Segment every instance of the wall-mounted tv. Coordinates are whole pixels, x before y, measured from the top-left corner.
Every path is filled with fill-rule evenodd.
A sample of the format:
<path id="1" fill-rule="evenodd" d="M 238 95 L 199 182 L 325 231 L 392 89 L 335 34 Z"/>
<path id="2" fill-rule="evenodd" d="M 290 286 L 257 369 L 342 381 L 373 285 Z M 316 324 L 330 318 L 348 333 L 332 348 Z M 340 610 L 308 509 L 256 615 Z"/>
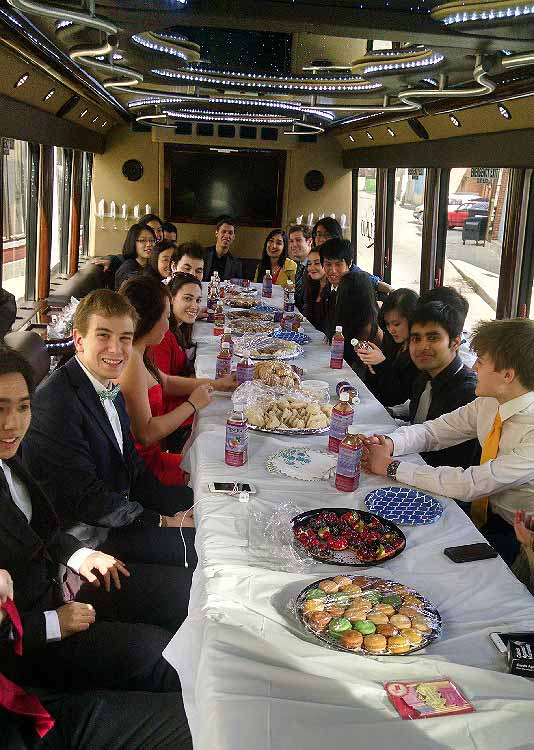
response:
<path id="1" fill-rule="evenodd" d="M 219 215 L 228 214 L 235 218 L 240 226 L 272 227 L 281 225 L 286 153 L 282 150 L 274 150 L 219 148 L 166 144 L 164 152 L 165 170 L 165 215 L 168 220 L 184 223 L 199 223 L 213 224 Z"/>

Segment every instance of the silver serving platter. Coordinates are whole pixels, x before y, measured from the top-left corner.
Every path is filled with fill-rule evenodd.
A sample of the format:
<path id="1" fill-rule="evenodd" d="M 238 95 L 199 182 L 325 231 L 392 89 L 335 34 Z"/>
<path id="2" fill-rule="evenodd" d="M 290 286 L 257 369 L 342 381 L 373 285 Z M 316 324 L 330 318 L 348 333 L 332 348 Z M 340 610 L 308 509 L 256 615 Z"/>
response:
<path id="1" fill-rule="evenodd" d="M 329 432 L 330 427 L 329 425 L 321 428 L 309 428 L 267 429 L 258 427 L 258 426 L 249 424 L 248 429 L 255 431 L 264 432 L 264 433 L 288 436 L 311 436 L 323 434 Z"/>

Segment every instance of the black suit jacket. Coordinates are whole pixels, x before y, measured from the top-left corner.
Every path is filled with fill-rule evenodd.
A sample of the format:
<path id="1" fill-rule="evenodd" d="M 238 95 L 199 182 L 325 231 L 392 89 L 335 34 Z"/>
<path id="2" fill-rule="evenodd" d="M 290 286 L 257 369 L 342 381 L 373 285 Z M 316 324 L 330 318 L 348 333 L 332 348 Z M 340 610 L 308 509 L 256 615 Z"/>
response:
<path id="1" fill-rule="evenodd" d="M 221 280 L 228 280 L 232 278 L 243 278 L 242 264 L 240 259 L 235 257 L 229 252 L 226 254 L 226 262 L 224 274 Z M 211 280 L 213 261 L 216 250 L 214 245 L 205 249 L 205 260 L 203 280 L 206 281 Z"/>
<path id="2" fill-rule="evenodd" d="M 470 368 L 463 364 L 458 354 L 450 365 L 432 379 L 431 400 L 426 420 L 432 420 L 451 412 L 475 399 L 475 392 L 477 381 L 476 375 Z M 438 451 L 425 452 L 421 454 L 425 461 L 432 466 L 449 466 L 466 468 L 478 464 L 480 459 L 480 444 L 476 438 Z M 415 417 L 420 399 L 429 379 L 427 373 L 421 373 L 414 383 L 409 414 L 411 424 Z"/>
<path id="3" fill-rule="evenodd" d="M 23 648 L 25 652 L 33 648 L 43 647 L 46 643 L 46 629 L 44 611 L 55 609 L 64 603 L 60 581 L 63 572 L 61 566 L 65 565 L 73 553 L 82 546 L 74 537 L 60 530 L 59 521 L 50 503 L 39 486 L 25 470 L 16 458 L 6 462 L 10 469 L 27 487 L 32 501 L 32 515 L 31 524 L 15 504 L 11 496 L 0 489 L 0 567 L 9 571 L 13 579 L 15 596 L 24 629 Z"/>
<path id="4" fill-rule="evenodd" d="M 114 403 L 121 423 L 123 436 L 123 453 L 119 448 L 108 417 L 92 384 L 76 360 L 72 358 L 68 363 L 55 372 L 38 388 L 32 403 L 32 423 L 23 443 L 22 456 L 27 469 L 40 480 L 59 517 L 62 528 L 70 530 L 87 546 L 95 547 L 104 541 L 110 528 L 118 528 L 130 525 L 159 525 L 159 514 L 171 515 L 192 505 L 192 491 L 186 487 L 168 487 L 161 484 L 143 462 L 136 450 L 131 437 L 129 420 L 122 395 L 118 395 Z"/>

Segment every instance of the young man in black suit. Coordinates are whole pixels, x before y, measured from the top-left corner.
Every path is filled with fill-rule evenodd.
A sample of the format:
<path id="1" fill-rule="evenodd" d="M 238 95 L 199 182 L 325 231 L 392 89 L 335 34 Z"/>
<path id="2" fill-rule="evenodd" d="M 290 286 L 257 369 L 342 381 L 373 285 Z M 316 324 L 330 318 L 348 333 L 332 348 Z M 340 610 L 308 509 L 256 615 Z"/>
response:
<path id="1" fill-rule="evenodd" d="M 235 233 L 236 225 L 234 220 L 227 216 L 222 216 L 217 221 L 215 234 L 216 240 L 216 244 L 205 249 L 204 281 L 209 281 L 214 271 L 218 271 L 220 280 L 228 280 L 232 278 L 242 278 L 243 274 L 241 260 L 233 256 L 230 252 L 230 247 L 235 238 Z"/>
<path id="2" fill-rule="evenodd" d="M 193 493 L 189 487 L 161 485 L 136 452 L 130 432 L 129 421 L 122 395 L 109 385 L 121 375 L 131 353 L 136 312 L 125 298 L 117 293 L 101 289 L 90 293 L 80 302 L 75 315 L 73 336 L 77 355 L 54 373 L 37 390 L 32 404 L 33 419 L 23 445 L 23 463 L 34 476 L 38 476 L 58 515 L 62 527 L 88 546 L 101 549 L 126 561 L 194 567 L 196 563 L 192 514 L 185 511 L 193 506 Z M 185 525 L 183 545 L 177 527 Z M 185 544 L 188 557 L 184 561 Z"/>
<path id="3" fill-rule="evenodd" d="M 16 454 L 30 424 L 32 384 L 30 367 L 20 355 L 8 349 L 0 351 L 0 567 L 11 572 L 24 631 L 22 656 L 8 655 L 1 660 L 4 674 L 18 683 L 62 689 L 95 687 L 117 689 L 163 691 L 179 691 L 179 681 L 175 672 L 160 654 L 187 614 L 188 572 L 178 568 L 144 565 L 125 566 L 114 557 L 82 546 L 78 540 L 60 530 L 58 520 L 47 498 L 39 486 L 17 460 Z M 66 601 L 65 592 L 70 583 L 64 573 L 66 567 L 86 580 L 72 601 Z M 79 578 L 72 574 L 73 583 Z"/>

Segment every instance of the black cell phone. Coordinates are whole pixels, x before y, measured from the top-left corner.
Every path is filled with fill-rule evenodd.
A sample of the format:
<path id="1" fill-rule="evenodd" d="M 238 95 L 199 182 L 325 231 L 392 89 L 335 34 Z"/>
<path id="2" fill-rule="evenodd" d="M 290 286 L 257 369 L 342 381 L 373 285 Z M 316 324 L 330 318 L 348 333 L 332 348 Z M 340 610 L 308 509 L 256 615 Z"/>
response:
<path id="1" fill-rule="evenodd" d="M 498 553 L 487 543 L 476 543 L 474 544 L 452 547 L 444 549 L 444 554 L 456 563 L 462 563 L 494 558 L 498 557 Z"/>

